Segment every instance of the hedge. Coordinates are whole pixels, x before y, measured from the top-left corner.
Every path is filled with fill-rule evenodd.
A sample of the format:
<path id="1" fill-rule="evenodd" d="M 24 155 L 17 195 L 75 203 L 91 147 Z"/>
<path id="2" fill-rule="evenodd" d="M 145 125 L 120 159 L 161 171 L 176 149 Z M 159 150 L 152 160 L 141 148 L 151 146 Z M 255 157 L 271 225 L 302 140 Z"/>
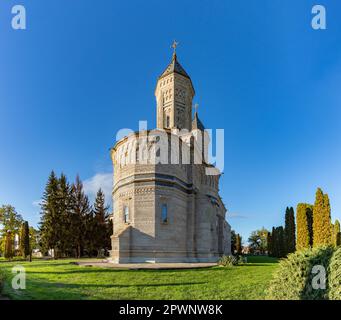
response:
<path id="1" fill-rule="evenodd" d="M 341 261 L 341 249 L 336 249 L 332 247 L 319 247 L 312 249 L 306 249 L 295 253 L 289 254 L 287 259 L 281 260 L 279 267 L 274 276 L 267 291 L 267 298 L 273 300 L 315 300 L 340 299 Z M 315 265 L 321 265 L 325 267 L 326 273 L 326 289 L 314 289 L 312 286 L 312 280 L 317 275 L 312 273 L 312 270 Z"/>

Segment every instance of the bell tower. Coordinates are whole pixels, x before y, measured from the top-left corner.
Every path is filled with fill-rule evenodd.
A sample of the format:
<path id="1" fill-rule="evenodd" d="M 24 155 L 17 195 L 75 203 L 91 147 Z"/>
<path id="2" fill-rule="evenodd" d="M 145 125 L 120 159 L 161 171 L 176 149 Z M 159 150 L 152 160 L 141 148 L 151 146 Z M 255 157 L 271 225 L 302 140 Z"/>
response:
<path id="1" fill-rule="evenodd" d="M 158 79 L 155 93 L 157 104 L 157 128 L 162 129 L 186 129 L 190 132 L 192 129 L 192 101 L 195 94 L 194 88 L 191 80 L 189 76 L 178 61 L 176 53 L 176 48 L 178 44 L 175 40 L 172 46 L 173 50 L 172 60 L 165 70 Z"/>

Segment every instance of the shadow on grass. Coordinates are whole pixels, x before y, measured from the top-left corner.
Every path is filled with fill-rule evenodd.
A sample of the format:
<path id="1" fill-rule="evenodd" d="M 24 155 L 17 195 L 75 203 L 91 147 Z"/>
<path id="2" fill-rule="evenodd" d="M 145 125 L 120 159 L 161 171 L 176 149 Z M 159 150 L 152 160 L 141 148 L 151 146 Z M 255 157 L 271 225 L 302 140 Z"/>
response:
<path id="1" fill-rule="evenodd" d="M 182 286 L 203 285 L 208 283 L 206 282 L 191 282 L 187 283 L 183 282 L 184 283 L 168 283 L 146 284 L 95 284 L 78 284 L 66 283 L 68 284 L 62 283 L 50 283 L 50 285 L 59 287 L 68 288 L 74 288 L 78 289 L 83 288 L 118 288 L 149 287 L 159 287 L 178 286 Z"/>

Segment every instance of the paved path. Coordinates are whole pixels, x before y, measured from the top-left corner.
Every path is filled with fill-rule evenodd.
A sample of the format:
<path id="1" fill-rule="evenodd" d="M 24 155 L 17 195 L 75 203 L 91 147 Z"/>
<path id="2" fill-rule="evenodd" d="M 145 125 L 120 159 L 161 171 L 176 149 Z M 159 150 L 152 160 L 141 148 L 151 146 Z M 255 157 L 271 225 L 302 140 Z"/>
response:
<path id="1" fill-rule="evenodd" d="M 126 269 L 132 270 L 151 269 L 159 270 L 162 269 L 184 269 L 205 268 L 212 267 L 217 265 L 217 263 L 139 263 L 121 264 L 117 264 L 104 261 L 100 262 L 88 261 L 81 261 L 76 263 L 77 265 L 85 267 L 103 267 L 107 268 Z"/>

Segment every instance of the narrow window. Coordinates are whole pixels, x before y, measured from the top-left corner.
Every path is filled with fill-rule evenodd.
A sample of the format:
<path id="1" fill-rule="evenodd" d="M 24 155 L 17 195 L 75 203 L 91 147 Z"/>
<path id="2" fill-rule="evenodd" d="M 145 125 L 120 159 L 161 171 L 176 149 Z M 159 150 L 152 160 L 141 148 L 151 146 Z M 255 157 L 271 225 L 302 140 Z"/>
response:
<path id="1" fill-rule="evenodd" d="M 124 222 L 127 223 L 129 222 L 129 210 L 128 206 L 124 206 L 124 210 L 123 208 L 124 214 Z"/>
<path id="2" fill-rule="evenodd" d="M 168 221 L 168 211 L 167 204 L 162 204 L 162 223 L 167 223 Z"/>
<path id="3" fill-rule="evenodd" d="M 170 118 L 168 115 L 166 118 L 166 127 L 169 128 L 170 126 Z"/>

